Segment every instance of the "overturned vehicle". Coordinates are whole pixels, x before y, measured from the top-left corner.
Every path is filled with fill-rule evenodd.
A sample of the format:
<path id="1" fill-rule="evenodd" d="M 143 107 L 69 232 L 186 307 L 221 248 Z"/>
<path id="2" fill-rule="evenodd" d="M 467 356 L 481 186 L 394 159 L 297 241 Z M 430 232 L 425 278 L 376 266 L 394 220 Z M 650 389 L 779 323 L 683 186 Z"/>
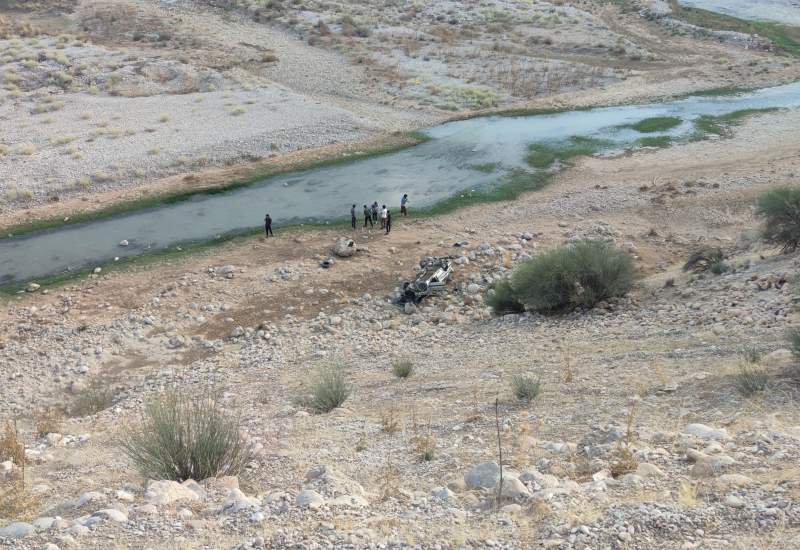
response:
<path id="1" fill-rule="evenodd" d="M 403 283 L 400 299 L 400 303 L 411 303 L 416 304 L 420 302 L 423 298 L 443 290 L 447 281 L 452 274 L 453 268 L 450 259 L 443 257 L 425 257 L 420 262 L 420 266 L 421 270 L 413 281 Z"/>

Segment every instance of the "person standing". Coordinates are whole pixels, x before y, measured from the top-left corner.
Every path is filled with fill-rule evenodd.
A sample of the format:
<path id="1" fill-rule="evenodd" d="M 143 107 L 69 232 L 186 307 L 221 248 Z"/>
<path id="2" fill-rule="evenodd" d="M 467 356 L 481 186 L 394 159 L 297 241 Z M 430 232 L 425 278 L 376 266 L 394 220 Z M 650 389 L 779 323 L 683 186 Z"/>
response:
<path id="1" fill-rule="evenodd" d="M 370 225 L 370 229 L 374 227 L 374 224 L 372 218 L 372 213 L 370 208 L 365 204 L 363 208 L 364 208 L 363 213 L 364 211 L 364 227 L 366 230 L 368 224 Z"/>
<path id="2" fill-rule="evenodd" d="M 272 230 L 272 220 L 269 214 L 266 214 L 265 221 L 265 229 L 266 237 L 273 236 L 274 238 L 274 234 Z"/>
<path id="3" fill-rule="evenodd" d="M 354 203 L 351 208 L 351 225 L 353 230 L 355 230 L 357 226 L 356 207 Z"/>
<path id="4" fill-rule="evenodd" d="M 376 200 L 372 205 L 371 209 L 372 213 L 372 219 L 373 223 L 378 223 L 378 209 L 379 211 L 378 203 Z"/>
<path id="5" fill-rule="evenodd" d="M 388 210 L 386 206 L 387 205 L 383 205 L 381 211 L 380 217 L 381 221 L 381 229 L 385 229 L 386 225 L 386 222 L 388 214 Z"/>
<path id="6" fill-rule="evenodd" d="M 400 211 L 401 215 L 406 216 L 408 215 L 407 211 L 408 195 L 406 194 L 405 193 L 401 199 L 400 207 Z"/>
<path id="7" fill-rule="evenodd" d="M 385 222 L 385 226 L 386 234 L 388 235 L 391 229 L 391 215 L 387 208 L 386 213 Z"/>

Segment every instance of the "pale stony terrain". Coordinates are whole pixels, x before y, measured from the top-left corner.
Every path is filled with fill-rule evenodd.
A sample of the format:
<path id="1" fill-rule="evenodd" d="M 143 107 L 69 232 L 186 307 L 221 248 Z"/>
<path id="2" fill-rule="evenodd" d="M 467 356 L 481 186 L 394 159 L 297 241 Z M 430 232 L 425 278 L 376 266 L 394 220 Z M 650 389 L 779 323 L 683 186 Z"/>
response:
<path id="1" fill-rule="evenodd" d="M 117 201 L 120 192 L 135 189 L 158 193 L 174 190 L 163 178 L 280 158 L 289 152 L 309 152 L 329 144 L 369 144 L 389 134 L 427 127 L 448 118 L 490 109 L 624 103 L 727 85 L 764 86 L 797 78 L 800 65 L 790 58 L 772 55 L 750 36 L 728 40 L 703 30 L 679 28 L 653 4 L 630 2 L 521 2 L 514 0 L 471 2 L 298 2 L 84 0 L 42 4 L 43 11 L 20 11 L 16 1 L 0 5 L 0 210 L 6 216 L 45 206 L 62 205 L 73 210 Z"/>
<path id="2" fill-rule="evenodd" d="M 787 348 L 785 330 L 797 324 L 799 254 L 781 254 L 761 242 L 754 204 L 761 193 L 776 185 L 797 184 L 800 171 L 799 112 L 793 109 L 746 119 L 730 137 L 604 158 L 581 158 L 546 187 L 509 203 L 483 204 L 435 218 L 396 218 L 393 231 L 277 230 L 276 239 L 248 238 L 197 254 L 100 274 L 3 298 L 0 315 L 0 438 L 7 420 L 16 421 L 27 457 L 25 469 L 0 455 L 0 494 L 24 476 L 31 506 L 14 517 L 0 517 L 0 547 L 17 549 L 196 548 L 791 548 L 800 546 L 800 426 L 798 362 Z M 262 158 L 288 162 L 370 143 L 479 108 L 611 104 L 728 85 L 770 85 L 797 77 L 797 62 L 761 50 L 759 41 L 674 26 L 660 2 L 534 2 L 407 2 L 64 0 L 37 12 L 0 11 L 13 36 L 0 37 L 0 187 L 4 194 L 0 227 L 29 217 L 109 204 L 128 190 L 158 190 L 232 174 L 240 164 Z M 149 400 L 172 388 L 196 399 L 218 391 L 223 410 L 237 416 L 253 457 L 239 476 L 177 483 L 142 478 L 119 446 Z M 634 256 L 638 275 L 630 295 L 565 315 L 493 314 L 484 302 L 491 284 L 540 250 L 586 238 L 611 240 Z M 427 255 L 452 255 L 456 272 L 445 293 L 408 308 L 395 304 L 399 287 Z M 333 365 L 343 369 L 354 391 L 343 407 L 316 415 L 301 404 L 317 369 Z M 747 397 L 738 390 L 736 373 L 745 349 L 758 351 L 768 389 Z M 722 275 L 681 271 L 688 255 L 701 247 L 722 247 L 731 269 Z M 521 373 L 540 378 L 543 393 L 530 405 L 513 398 L 510 379 Z M 352 237 L 365 250 L 322 269 L 336 240 Z M 405 381 L 392 376 L 392 362 L 411 359 L 416 371 Z M 80 412 L 80 403 L 100 395 L 110 398 L 99 412 Z M 69 413 L 42 428 L 43 413 L 64 410 Z M 620 472 L 622 447 L 632 450 L 635 461 Z M 503 466 L 502 500 L 496 501 L 500 462 Z"/>
<path id="3" fill-rule="evenodd" d="M 0 364 L 7 374 L 2 412 L 18 417 L 31 463 L 25 471 L 30 488 L 42 498 L 30 535 L 4 542 L 14 548 L 196 547 L 427 548 L 489 547 L 624 548 L 788 548 L 800 543 L 797 464 L 800 442 L 795 360 L 785 348 L 784 331 L 796 321 L 796 255 L 780 255 L 759 243 L 752 205 L 760 191 L 797 180 L 798 144 L 790 138 L 800 115 L 790 112 L 750 119 L 731 139 L 690 144 L 612 159 L 585 159 L 542 191 L 524 196 L 513 205 L 482 205 L 434 220 L 399 220 L 391 235 L 357 232 L 356 239 L 370 250 L 321 270 L 317 262 L 328 255 L 338 232 L 279 234 L 275 240 L 256 239 L 195 258 L 91 279 L 10 301 L 4 315 Z M 140 479 L 116 444 L 147 398 L 171 386 L 199 394 L 215 386 L 226 409 L 241 415 L 243 432 L 256 449 L 255 459 L 237 479 L 220 479 L 179 487 Z M 630 297 L 564 316 L 492 315 L 482 302 L 488 284 L 538 249 L 584 237 L 612 239 L 635 255 L 642 276 Z M 407 311 L 391 303 L 395 289 L 425 254 L 454 254 L 458 268 L 448 293 Z M 31 432 L 38 407 L 77 399 L 93 381 L 115 389 L 112 406 L 96 415 L 66 419 L 57 433 L 38 439 Z M 311 414 L 297 404 L 315 368 L 328 363 L 343 366 L 355 391 L 343 407 L 327 415 Z M 771 384 L 765 392 L 746 398 L 737 391 L 734 373 L 744 346 L 758 348 Z M 699 246 L 723 246 L 733 270 L 720 276 L 682 273 L 683 260 Z M 510 394 L 510 377 L 527 372 L 542 378 L 543 394 L 529 407 Z M 494 512 L 497 451 L 494 404 L 498 399 L 507 497 Z M 635 450 L 637 468 L 616 478 L 610 474 L 623 440 Z M 392 377 L 391 362 L 411 357 L 417 370 L 406 382 Z M 434 446 L 433 460 L 420 460 L 420 440 Z M 398 432 L 383 429 L 394 417 Z"/>

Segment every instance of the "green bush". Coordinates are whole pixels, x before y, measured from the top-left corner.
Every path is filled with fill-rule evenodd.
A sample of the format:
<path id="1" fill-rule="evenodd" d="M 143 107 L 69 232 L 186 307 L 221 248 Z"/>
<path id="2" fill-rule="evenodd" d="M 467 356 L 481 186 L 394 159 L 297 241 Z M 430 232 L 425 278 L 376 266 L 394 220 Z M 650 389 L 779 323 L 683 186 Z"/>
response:
<path id="1" fill-rule="evenodd" d="M 541 383 L 539 379 L 526 375 L 516 375 L 512 377 L 512 389 L 515 397 L 520 400 L 524 400 L 530 403 L 541 393 Z"/>
<path id="2" fill-rule="evenodd" d="M 189 479 L 200 480 L 217 476 L 238 474 L 251 457 L 248 446 L 240 434 L 238 419 L 228 415 L 221 410 L 215 397 L 208 395 L 198 396 L 170 392 L 148 401 L 142 414 L 140 426 L 128 432 L 120 442 L 123 451 L 133 462 L 142 475 L 150 479 L 168 479 L 178 481 Z"/>
<path id="3" fill-rule="evenodd" d="M 796 250 L 800 244 L 800 187 L 781 187 L 770 190 L 761 196 L 758 203 L 757 213 L 764 218 L 765 222 L 763 237 L 766 242 L 781 246 L 783 252 L 790 252 Z"/>
<path id="4" fill-rule="evenodd" d="M 309 407 L 318 413 L 327 413 L 342 405 L 348 398 L 351 392 L 351 388 L 347 382 L 341 369 L 335 368 L 329 368 L 319 371 L 316 375 L 316 379 L 312 382 L 311 389 L 311 397 L 308 403 Z"/>
<path id="5" fill-rule="evenodd" d="M 414 370 L 414 365 L 412 361 L 405 359 L 403 360 L 398 360 L 392 364 L 392 371 L 394 375 L 398 378 L 404 379 L 410 377 Z"/>
<path id="6" fill-rule="evenodd" d="M 486 304 L 490 306 L 496 314 L 502 315 L 509 313 L 519 313 L 524 311 L 524 306 L 516 299 L 509 279 L 501 279 L 493 284 L 485 299 Z"/>
<path id="7" fill-rule="evenodd" d="M 632 286 L 634 269 L 631 257 L 619 248 L 601 241 L 582 241 L 572 245 L 551 250 L 519 265 L 511 276 L 511 286 L 515 298 L 529 310 L 545 313 L 549 313 L 583 307 L 592 307 L 599 301 L 612 297 L 624 295 Z"/>

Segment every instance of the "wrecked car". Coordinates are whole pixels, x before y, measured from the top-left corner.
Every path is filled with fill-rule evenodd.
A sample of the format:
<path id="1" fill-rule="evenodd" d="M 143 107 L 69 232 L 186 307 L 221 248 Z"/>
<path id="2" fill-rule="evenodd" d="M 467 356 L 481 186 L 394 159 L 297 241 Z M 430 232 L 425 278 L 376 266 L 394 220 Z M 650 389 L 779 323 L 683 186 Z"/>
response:
<path id="1" fill-rule="evenodd" d="M 447 281 L 453 272 L 452 264 L 449 258 L 441 257 L 425 257 L 420 262 L 420 266 L 421 270 L 413 281 L 403 283 L 400 299 L 400 303 L 419 303 L 423 298 L 435 293 L 443 290 Z"/>

